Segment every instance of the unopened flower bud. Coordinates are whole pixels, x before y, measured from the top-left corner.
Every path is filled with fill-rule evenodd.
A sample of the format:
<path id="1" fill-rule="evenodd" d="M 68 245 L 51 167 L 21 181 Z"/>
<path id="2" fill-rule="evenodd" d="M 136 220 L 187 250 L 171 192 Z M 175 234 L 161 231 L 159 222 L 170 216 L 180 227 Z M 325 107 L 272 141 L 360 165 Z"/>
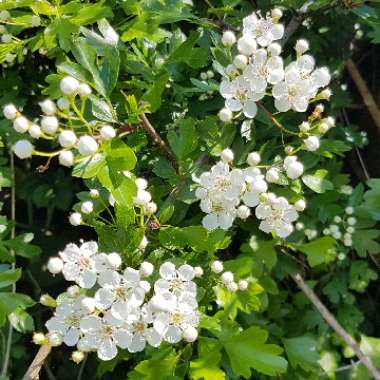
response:
<path id="1" fill-rule="evenodd" d="M 79 152 L 82 156 L 86 156 L 94 154 L 98 149 L 98 145 L 96 141 L 93 137 L 88 135 L 84 135 L 79 138 L 78 147 L 77 147 Z"/>
<path id="2" fill-rule="evenodd" d="M 233 115 L 232 111 L 226 108 L 224 108 L 220 110 L 218 114 L 220 120 L 226 123 L 228 123 L 232 121 Z"/>
<path id="3" fill-rule="evenodd" d="M 12 149 L 16 156 L 21 159 L 24 159 L 32 157 L 33 151 L 33 145 L 27 140 L 18 140 L 15 145 L 13 145 Z"/>
<path id="4" fill-rule="evenodd" d="M 248 285 L 248 281 L 244 280 L 240 280 L 238 283 L 238 286 L 239 290 L 243 291 L 247 289 L 249 284 Z"/>
<path id="5" fill-rule="evenodd" d="M 68 95 L 75 95 L 77 92 L 80 84 L 77 79 L 74 78 L 70 76 L 67 76 L 63 78 L 60 83 L 60 88 L 63 94 Z"/>
<path id="6" fill-rule="evenodd" d="M 46 116 L 42 118 L 41 123 L 41 127 L 42 129 L 45 133 L 53 135 L 57 130 L 59 125 L 58 119 L 54 116 Z"/>
<path id="7" fill-rule="evenodd" d="M 20 133 L 24 133 L 28 130 L 29 126 L 29 121 L 23 116 L 19 116 L 14 120 L 13 125 L 13 127 L 16 132 Z"/>
<path id="8" fill-rule="evenodd" d="M 266 173 L 265 178 L 267 182 L 272 183 L 276 183 L 278 182 L 280 178 L 279 172 L 280 171 L 276 168 L 271 167 Z"/>
<path id="9" fill-rule="evenodd" d="M 235 32 L 229 31 L 225 31 L 222 36 L 222 41 L 223 45 L 229 47 L 235 44 L 236 42 L 236 37 L 234 33 Z"/>
<path id="10" fill-rule="evenodd" d="M 108 125 L 105 125 L 101 127 L 100 132 L 101 137 L 105 140 L 109 140 L 113 139 L 116 135 L 116 131 L 115 130 L 112 126 Z"/>
<path id="11" fill-rule="evenodd" d="M 43 345 L 49 342 L 48 341 L 48 340 L 44 334 L 40 332 L 35 332 L 33 335 L 33 343 L 37 345 Z"/>
<path id="12" fill-rule="evenodd" d="M 195 341 L 196 340 L 198 336 L 198 331 L 192 326 L 190 326 L 186 328 L 186 329 L 183 333 L 183 339 L 187 342 L 191 343 Z"/>
<path id="13" fill-rule="evenodd" d="M 301 39 L 297 41 L 295 47 L 296 52 L 301 55 L 308 51 L 309 49 L 309 45 L 308 41 L 304 39 Z"/>
<path id="14" fill-rule="evenodd" d="M 232 272 L 228 271 L 227 271 L 223 273 L 220 278 L 222 283 L 225 285 L 226 285 L 234 281 L 234 276 Z"/>
<path id="15" fill-rule="evenodd" d="M 85 357 L 85 353 L 81 351 L 73 351 L 71 355 L 71 359 L 74 363 L 78 364 L 82 362 L 83 361 Z"/>
<path id="16" fill-rule="evenodd" d="M 50 273 L 55 274 L 57 274 L 61 272 L 63 268 L 63 261 L 58 257 L 51 257 L 48 262 L 47 267 Z"/>
<path id="17" fill-rule="evenodd" d="M 64 111 L 70 108 L 70 103 L 68 99 L 63 97 L 62 97 L 57 100 L 57 104 L 58 108 L 62 111 Z"/>
<path id="18" fill-rule="evenodd" d="M 247 219 L 250 215 L 251 212 L 250 211 L 249 207 L 248 207 L 244 205 L 240 205 L 237 210 L 237 216 L 242 219 Z"/>
<path id="19" fill-rule="evenodd" d="M 91 189 L 90 192 L 90 197 L 94 199 L 98 198 L 100 194 L 99 195 L 99 191 L 96 189 Z"/>
<path id="20" fill-rule="evenodd" d="M 294 203 L 295 210 L 296 209 L 298 211 L 304 211 L 306 207 L 306 203 L 304 199 L 300 199 L 298 200 Z"/>
<path id="21" fill-rule="evenodd" d="M 53 308 L 57 306 L 57 303 L 55 299 L 48 294 L 42 294 L 39 301 L 43 306 L 49 307 L 53 307 Z"/>
<path id="22" fill-rule="evenodd" d="M 69 221 L 71 225 L 75 226 L 79 226 L 82 222 L 82 215 L 76 211 L 69 216 Z"/>
<path id="23" fill-rule="evenodd" d="M 238 290 L 238 286 L 236 282 L 232 282 L 228 283 L 226 287 L 227 287 L 227 289 L 231 292 L 236 292 Z"/>
<path id="24" fill-rule="evenodd" d="M 304 121 L 304 123 L 303 121 L 299 127 L 300 131 L 305 133 L 309 131 L 310 129 L 310 123 L 306 121 Z"/>
<path id="25" fill-rule="evenodd" d="M 41 135 L 41 129 L 38 125 L 34 124 L 31 124 L 28 130 L 29 135 L 33 138 L 38 139 Z"/>
<path id="26" fill-rule="evenodd" d="M 304 140 L 304 142 L 305 146 L 308 151 L 316 151 L 320 146 L 320 142 L 318 137 L 316 136 L 310 136 Z"/>
<path id="27" fill-rule="evenodd" d="M 3 113 L 6 118 L 10 120 L 12 120 L 16 118 L 18 114 L 17 108 L 12 104 L 6 104 L 3 109 Z"/>
<path id="28" fill-rule="evenodd" d="M 248 62 L 248 60 L 246 56 L 242 54 L 239 54 L 235 56 L 234 61 L 233 61 L 235 66 L 239 69 L 243 69 L 247 66 Z"/>
<path id="29" fill-rule="evenodd" d="M 59 162 L 62 166 L 70 167 L 73 166 L 74 162 L 74 155 L 72 151 L 68 150 L 60 153 L 58 158 Z"/>
<path id="30" fill-rule="evenodd" d="M 43 113 L 49 116 L 51 116 L 55 114 L 56 112 L 56 107 L 55 103 L 51 100 L 49 99 L 47 99 L 40 103 L 39 104 Z"/>
<path id="31" fill-rule="evenodd" d="M 282 48 L 280 44 L 276 42 L 274 42 L 269 45 L 267 49 L 271 56 L 279 56 L 281 54 L 282 50 Z"/>
<path id="32" fill-rule="evenodd" d="M 141 263 L 139 271 L 141 276 L 144 277 L 148 277 L 152 274 L 154 270 L 154 266 L 150 262 L 144 261 L 145 262 Z"/>
<path id="33" fill-rule="evenodd" d="M 110 266 L 114 269 L 116 269 L 120 267 L 122 263 L 122 260 L 119 254 L 114 252 L 107 255 L 107 260 Z"/>
<path id="34" fill-rule="evenodd" d="M 224 269 L 223 264 L 221 261 L 215 260 L 217 261 L 213 261 L 211 265 L 211 270 L 215 273 L 221 273 L 223 270 Z"/>
<path id="35" fill-rule="evenodd" d="M 81 208 L 81 212 L 85 214 L 91 214 L 93 212 L 94 206 L 92 201 L 86 201 L 82 203 Z"/>
<path id="36" fill-rule="evenodd" d="M 59 135 L 58 140 L 60 145 L 65 148 L 70 148 L 74 146 L 77 140 L 76 134 L 73 131 L 69 130 L 63 130 Z"/>
<path id="37" fill-rule="evenodd" d="M 239 38 L 237 46 L 238 46 L 238 50 L 240 53 L 245 55 L 248 56 L 252 55 L 256 50 L 257 49 L 257 45 L 255 39 L 247 36 L 243 36 Z"/>
<path id="38" fill-rule="evenodd" d="M 204 272 L 202 268 L 200 266 L 196 266 L 195 268 L 194 266 L 194 271 L 195 277 L 199 278 L 203 276 Z"/>
<path id="39" fill-rule="evenodd" d="M 257 152 L 252 152 L 248 154 L 247 161 L 248 165 L 253 166 L 255 166 L 259 164 L 261 160 L 260 154 Z"/>
<path id="40" fill-rule="evenodd" d="M 84 83 L 81 83 L 78 87 L 77 92 L 80 97 L 85 97 L 89 96 L 92 92 L 91 88 L 88 84 Z"/>
<path id="41" fill-rule="evenodd" d="M 234 158 L 234 154 L 232 150 L 227 148 L 228 149 L 224 149 L 221 153 L 221 157 L 220 155 L 222 161 L 226 163 L 228 163 L 232 162 Z"/>

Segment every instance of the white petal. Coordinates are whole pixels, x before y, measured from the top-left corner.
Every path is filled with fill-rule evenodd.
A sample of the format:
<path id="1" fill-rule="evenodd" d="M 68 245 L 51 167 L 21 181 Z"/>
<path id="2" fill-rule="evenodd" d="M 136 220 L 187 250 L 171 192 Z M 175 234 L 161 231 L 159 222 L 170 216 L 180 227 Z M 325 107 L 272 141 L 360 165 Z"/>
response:
<path id="1" fill-rule="evenodd" d="M 129 267 L 127 268 L 126 268 L 123 275 L 125 282 L 128 287 L 132 287 L 136 286 L 139 282 L 140 280 L 140 276 L 139 271 Z"/>
<path id="2" fill-rule="evenodd" d="M 133 307 L 136 307 L 141 306 L 144 301 L 145 295 L 145 291 L 141 288 L 138 287 L 138 288 L 133 289 L 133 291 L 131 291 L 130 296 L 128 303 Z"/>
<path id="3" fill-rule="evenodd" d="M 168 329 L 170 317 L 169 316 L 167 313 L 159 313 L 154 320 L 153 325 L 154 330 L 160 335 L 164 335 Z"/>
<path id="4" fill-rule="evenodd" d="M 99 285 L 103 287 L 117 287 L 120 283 L 120 276 L 117 272 L 113 270 L 108 269 L 101 272 L 100 272 L 98 280 Z"/>
<path id="5" fill-rule="evenodd" d="M 61 335 L 65 335 L 68 328 L 68 325 L 62 320 L 55 317 L 53 317 L 47 321 L 45 325 L 47 328 L 49 332 L 56 332 L 60 334 Z"/>
<path id="6" fill-rule="evenodd" d="M 225 213 L 224 213 L 219 216 L 219 224 L 221 228 L 222 229 L 226 230 L 230 228 L 232 225 L 235 218 L 233 215 Z"/>
<path id="7" fill-rule="evenodd" d="M 96 282 L 97 276 L 95 271 L 88 269 L 84 269 L 81 274 L 77 280 L 78 285 L 82 287 L 83 288 L 88 289 L 92 288 L 95 284 Z"/>
<path id="8" fill-rule="evenodd" d="M 80 272 L 80 268 L 79 268 L 77 263 L 67 263 L 63 265 L 62 273 L 64 277 L 67 281 L 76 281 L 79 276 Z"/>
<path id="9" fill-rule="evenodd" d="M 241 110 L 242 109 L 242 105 L 239 99 L 230 98 L 225 101 L 225 107 L 229 109 L 229 110 L 233 112 L 237 112 Z"/>
<path id="10" fill-rule="evenodd" d="M 120 348 L 125 349 L 129 347 L 132 341 L 133 335 L 128 331 L 124 329 L 117 329 L 119 330 L 115 331 L 114 336 L 116 343 Z"/>
<path id="11" fill-rule="evenodd" d="M 159 272 L 161 277 L 167 280 L 169 280 L 175 277 L 176 273 L 176 269 L 174 264 L 170 262 L 166 262 L 160 266 Z"/>
<path id="12" fill-rule="evenodd" d="M 275 99 L 275 106 L 278 111 L 282 112 L 286 112 L 290 109 L 291 105 L 289 100 L 287 96 L 285 96 Z"/>
<path id="13" fill-rule="evenodd" d="M 168 291 L 170 287 L 170 285 L 168 281 L 163 279 L 159 279 L 155 282 L 154 286 L 155 292 L 159 294 L 164 293 Z"/>
<path id="14" fill-rule="evenodd" d="M 146 335 L 146 338 L 149 344 L 154 347 L 159 347 L 161 343 L 162 339 L 162 338 L 154 329 L 150 328 Z"/>
<path id="15" fill-rule="evenodd" d="M 218 217 L 214 214 L 208 214 L 203 218 L 202 223 L 203 227 L 204 227 L 208 230 L 212 230 L 216 229 L 219 225 L 218 221 Z"/>
<path id="16" fill-rule="evenodd" d="M 102 325 L 102 323 L 100 318 L 96 316 L 89 316 L 80 320 L 80 328 L 82 332 L 87 333 L 95 333 L 101 329 Z"/>
<path id="17" fill-rule="evenodd" d="M 184 264 L 178 268 L 178 272 L 179 276 L 182 280 L 191 281 L 194 277 L 195 276 L 194 269 L 193 267 L 187 264 Z"/>
<path id="18" fill-rule="evenodd" d="M 247 206 L 252 207 L 256 207 L 259 202 L 259 197 L 258 193 L 254 192 L 246 192 L 243 196 L 243 201 Z"/>
<path id="19" fill-rule="evenodd" d="M 110 338 L 104 338 L 100 343 L 98 347 L 97 353 L 99 358 L 100 359 L 105 361 L 113 359 L 117 354 L 117 348 L 115 342 Z"/>
<path id="20" fill-rule="evenodd" d="M 115 296 L 113 291 L 110 289 L 105 288 L 101 288 L 95 293 L 95 297 L 96 304 L 98 308 L 104 310 L 109 308 L 115 300 Z"/>
<path id="21" fill-rule="evenodd" d="M 132 341 L 129 346 L 128 349 L 128 351 L 132 353 L 139 352 L 143 351 L 145 347 L 146 343 L 146 341 L 144 337 L 140 334 L 135 334 L 132 339 Z"/>
<path id="22" fill-rule="evenodd" d="M 179 342 L 182 338 L 182 334 L 181 330 L 177 327 L 173 326 L 169 326 L 169 327 L 165 335 L 165 340 L 170 343 L 173 344 L 175 344 Z"/>
<path id="23" fill-rule="evenodd" d="M 74 346 L 77 344 L 79 337 L 80 333 L 78 328 L 72 327 L 71 327 L 64 336 L 63 341 L 67 346 Z"/>
<path id="24" fill-rule="evenodd" d="M 243 111 L 244 111 L 244 115 L 249 118 L 253 118 L 256 116 L 257 112 L 257 106 L 255 102 L 251 100 L 247 100 L 244 104 Z"/>
<path id="25" fill-rule="evenodd" d="M 284 34 L 284 27 L 281 23 L 277 23 L 279 24 L 275 24 L 272 28 L 271 31 L 272 37 L 273 35 L 273 40 L 277 40 L 282 38 Z"/>

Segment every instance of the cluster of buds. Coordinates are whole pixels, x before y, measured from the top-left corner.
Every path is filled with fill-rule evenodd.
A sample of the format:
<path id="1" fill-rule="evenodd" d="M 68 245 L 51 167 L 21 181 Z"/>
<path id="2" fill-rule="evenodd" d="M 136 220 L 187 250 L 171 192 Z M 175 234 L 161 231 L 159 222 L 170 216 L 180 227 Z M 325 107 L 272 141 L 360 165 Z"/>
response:
<path id="1" fill-rule="evenodd" d="M 211 263 L 211 271 L 216 274 L 220 275 L 219 278 L 220 283 L 230 292 L 243 291 L 247 290 L 249 285 L 248 281 L 244 279 L 242 279 L 237 282 L 235 281 L 235 277 L 233 273 L 230 271 L 224 271 L 224 266 L 222 262 L 218 260 L 216 260 Z"/>

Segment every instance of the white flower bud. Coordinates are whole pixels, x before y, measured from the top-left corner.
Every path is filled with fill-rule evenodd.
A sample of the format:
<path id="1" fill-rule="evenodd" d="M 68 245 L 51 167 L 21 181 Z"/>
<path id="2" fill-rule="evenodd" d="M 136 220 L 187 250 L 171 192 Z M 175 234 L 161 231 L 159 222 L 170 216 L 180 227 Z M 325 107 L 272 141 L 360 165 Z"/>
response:
<path id="1" fill-rule="evenodd" d="M 346 214 L 351 215 L 354 213 L 354 208 L 352 206 L 348 206 L 347 208 L 346 206 L 345 212 Z"/>
<path id="2" fill-rule="evenodd" d="M 228 283 L 226 287 L 227 287 L 227 289 L 231 292 L 236 292 L 238 289 L 238 284 L 237 286 L 236 282 L 231 282 L 229 283 Z"/>
<path id="3" fill-rule="evenodd" d="M 99 195 L 99 191 L 96 189 L 91 189 L 90 192 L 90 197 L 94 199 L 98 198 L 100 194 Z"/>
<path id="4" fill-rule="evenodd" d="M 92 92 L 92 91 L 89 85 L 85 83 L 81 83 L 78 87 L 77 92 L 80 97 L 85 97 L 89 96 Z"/>
<path id="5" fill-rule="evenodd" d="M 323 228 L 323 234 L 326 235 L 330 235 L 331 232 L 329 228 L 325 228 L 324 230 Z"/>
<path id="6" fill-rule="evenodd" d="M 335 118 L 334 118 L 330 116 L 328 117 L 327 117 L 325 121 L 326 121 L 326 122 L 329 126 L 330 128 L 335 126 L 336 123 Z"/>
<path id="7" fill-rule="evenodd" d="M 116 135 L 116 131 L 115 130 L 112 126 L 108 125 L 104 125 L 100 130 L 100 134 L 103 139 L 105 140 L 109 140 L 113 139 Z"/>
<path id="8" fill-rule="evenodd" d="M 320 113 L 322 113 L 324 110 L 324 105 L 322 104 L 318 104 L 315 108 L 315 112 Z"/>
<path id="9" fill-rule="evenodd" d="M 327 132 L 330 128 L 330 127 L 326 122 L 322 122 L 318 127 L 318 131 L 323 134 Z"/>
<path id="10" fill-rule="evenodd" d="M 232 150 L 227 148 L 222 151 L 220 156 L 222 161 L 226 163 L 232 162 L 234 158 L 234 154 Z"/>
<path id="11" fill-rule="evenodd" d="M 85 353 L 77 350 L 78 351 L 73 351 L 71 355 L 71 359 L 74 363 L 78 364 L 82 362 L 83 361 L 85 357 Z"/>
<path id="12" fill-rule="evenodd" d="M 342 220 L 343 219 L 339 216 L 338 215 L 334 216 L 334 219 L 333 219 L 335 223 L 340 223 Z"/>
<path id="13" fill-rule="evenodd" d="M 33 146 L 28 140 L 18 140 L 15 145 L 13 145 L 12 149 L 16 156 L 21 159 L 24 159 L 32 157 L 34 147 Z"/>
<path id="14" fill-rule="evenodd" d="M 39 104 L 43 113 L 49 116 L 51 116 L 55 114 L 56 112 L 56 107 L 55 103 L 51 100 L 49 99 L 47 99 L 40 103 Z"/>
<path id="15" fill-rule="evenodd" d="M 234 281 L 234 276 L 232 272 L 228 271 L 227 271 L 223 273 L 220 278 L 222 283 L 225 285 L 226 285 Z"/>
<path id="16" fill-rule="evenodd" d="M 91 214 L 93 211 L 94 206 L 92 201 L 86 201 L 82 203 L 81 208 L 81 212 L 85 214 Z"/>
<path id="17" fill-rule="evenodd" d="M 213 71 L 212 70 L 208 70 L 207 73 L 207 77 L 210 79 L 214 78 L 215 75 Z"/>
<path id="18" fill-rule="evenodd" d="M 51 257 L 48 262 L 47 267 L 50 273 L 55 274 L 57 274 L 61 272 L 63 268 L 63 261 L 58 257 Z"/>
<path id="19" fill-rule="evenodd" d="M 276 19 L 274 20 L 279 20 L 283 15 L 283 13 L 279 8 L 275 8 L 271 10 L 271 14 L 272 18 Z"/>
<path id="20" fill-rule="evenodd" d="M 29 127 L 28 131 L 29 135 L 33 138 L 38 139 L 41 135 L 41 129 L 38 125 L 34 124 L 33 124 Z"/>
<path id="21" fill-rule="evenodd" d="M 355 228 L 351 226 L 349 226 L 348 228 L 347 226 L 347 231 L 348 233 L 353 234 L 355 232 Z"/>
<path id="22" fill-rule="evenodd" d="M 54 116 L 46 116 L 42 118 L 41 123 L 41 127 L 44 132 L 48 134 L 53 134 L 57 131 L 59 124 L 58 119 Z"/>
<path id="23" fill-rule="evenodd" d="M 58 157 L 59 162 L 62 166 L 69 167 L 73 166 L 74 164 L 74 155 L 72 151 L 68 150 L 60 153 Z"/>
<path id="24" fill-rule="evenodd" d="M 194 271 L 195 277 L 199 278 L 203 276 L 204 272 L 202 268 L 200 266 L 196 266 L 195 268 L 194 266 Z"/>
<path id="25" fill-rule="evenodd" d="M 143 190 L 144 190 L 148 187 L 148 183 L 146 179 L 142 178 L 137 178 L 135 181 L 135 183 L 138 189 Z"/>
<path id="26" fill-rule="evenodd" d="M 90 297 L 84 297 L 81 301 L 81 305 L 86 312 L 90 313 L 94 312 L 94 311 L 96 307 L 96 303 L 94 298 Z"/>
<path id="27" fill-rule="evenodd" d="M 148 277 L 153 274 L 154 269 L 154 265 L 149 262 L 145 261 L 141 263 L 139 271 L 141 276 L 144 277 Z"/>
<path id="28" fill-rule="evenodd" d="M 287 176 L 291 179 L 295 179 L 299 177 L 303 174 L 304 169 L 303 164 L 297 161 L 293 161 L 295 162 L 292 162 L 287 166 L 286 171 Z"/>
<path id="29" fill-rule="evenodd" d="M 354 217 L 350 217 L 347 219 L 347 223 L 351 226 L 353 226 L 357 223 L 357 219 Z"/>
<path id="30" fill-rule="evenodd" d="M 10 11 L 4 10 L 0 12 L 0 19 L 1 21 L 5 21 L 9 19 L 11 16 L 9 12 Z"/>
<path id="31" fill-rule="evenodd" d="M 145 210 L 147 214 L 151 215 L 157 212 L 157 204 L 154 202 L 150 202 L 145 206 Z"/>
<path id="32" fill-rule="evenodd" d="M 274 42 L 269 45 L 267 49 L 270 55 L 273 56 L 279 56 L 281 54 L 282 50 L 282 48 L 280 44 L 276 42 Z"/>
<path id="33" fill-rule="evenodd" d="M 27 130 L 28 132 L 29 125 L 29 121 L 23 116 L 19 116 L 14 120 L 13 125 L 13 127 L 16 132 L 21 133 L 25 133 Z"/>
<path id="34" fill-rule="evenodd" d="M 221 273 L 223 270 L 224 269 L 223 264 L 221 261 L 216 260 L 211 263 L 211 270 L 215 273 Z"/>
<path id="35" fill-rule="evenodd" d="M 235 32 L 229 31 L 225 31 L 222 36 L 222 41 L 223 45 L 229 47 L 235 44 L 236 42 L 236 37 L 234 33 Z"/>
<path id="36" fill-rule="evenodd" d="M 241 54 L 237 54 L 239 55 L 236 55 L 233 62 L 235 66 L 239 69 L 243 69 L 247 66 L 248 62 L 248 58 L 245 55 Z"/>
<path id="37" fill-rule="evenodd" d="M 338 240 L 342 237 L 342 233 L 339 231 L 335 232 L 331 235 L 337 240 Z"/>
<path id="38" fill-rule="evenodd" d="M 12 41 L 12 35 L 7 33 L 5 34 L 3 34 L 1 38 L 1 41 L 6 44 L 9 43 L 13 42 Z"/>
<path id="39" fill-rule="evenodd" d="M 3 113 L 6 118 L 10 120 L 12 120 L 16 118 L 18 114 L 17 108 L 12 104 L 6 104 L 3 109 Z"/>
<path id="40" fill-rule="evenodd" d="M 58 108 L 62 111 L 64 111 L 70 108 L 70 101 L 66 98 L 62 97 L 57 100 L 57 104 Z"/>
<path id="41" fill-rule="evenodd" d="M 151 290 L 151 286 L 149 282 L 147 281 L 141 280 L 143 281 L 139 281 L 139 287 L 143 289 L 145 293 L 147 293 Z"/>
<path id="42" fill-rule="evenodd" d="M 308 41 L 304 39 L 301 39 L 297 41 L 295 47 L 296 52 L 301 55 L 302 54 L 303 54 L 309 50 L 309 45 Z"/>
<path id="43" fill-rule="evenodd" d="M 88 135 L 84 135 L 79 138 L 78 147 L 77 147 L 79 152 L 82 156 L 86 156 L 94 154 L 98 149 L 98 145 L 95 139 L 92 137 Z"/>
<path id="44" fill-rule="evenodd" d="M 301 222 L 297 222 L 295 226 L 296 230 L 299 231 L 303 230 L 304 228 L 304 224 Z"/>
<path id="45" fill-rule="evenodd" d="M 82 222 L 82 215 L 76 211 L 69 216 L 69 221 L 71 225 L 75 226 L 79 226 Z"/>
<path id="46" fill-rule="evenodd" d="M 245 55 L 248 56 L 252 55 L 256 50 L 257 49 L 257 45 L 255 40 L 253 37 L 243 36 L 240 38 L 239 38 L 237 46 L 238 46 L 238 50 L 240 53 Z"/>
<path id="47" fill-rule="evenodd" d="M 333 224 L 329 226 L 329 229 L 331 233 L 339 232 L 339 227 L 337 225 Z"/>
<path id="48" fill-rule="evenodd" d="M 42 345 L 47 343 L 48 341 L 46 337 L 43 333 L 37 332 L 36 331 L 33 335 L 33 343 L 37 345 Z"/>
<path id="49" fill-rule="evenodd" d="M 280 178 L 279 172 L 280 171 L 276 168 L 271 167 L 266 173 L 265 178 L 267 182 L 272 183 L 276 183 L 278 182 Z"/>
<path id="50" fill-rule="evenodd" d="M 316 136 L 309 136 L 308 138 L 304 140 L 304 144 L 305 144 L 307 150 L 310 151 L 316 151 L 320 146 L 320 142 L 318 137 Z"/>
<path id="51" fill-rule="evenodd" d="M 249 207 L 245 206 L 246 205 L 242 205 L 238 207 L 237 212 L 237 216 L 242 219 L 247 219 L 250 215 L 251 212 L 250 211 Z"/>
<path id="52" fill-rule="evenodd" d="M 144 190 L 138 189 L 137 194 L 133 199 L 135 205 L 140 206 L 146 206 L 151 200 L 151 195 L 148 191 Z"/>
<path id="53" fill-rule="evenodd" d="M 226 108 L 224 108 L 220 110 L 218 114 L 220 120 L 226 123 L 228 123 L 232 121 L 233 115 L 232 111 Z"/>
<path id="54" fill-rule="evenodd" d="M 191 343 L 195 341 L 196 341 L 197 337 L 198 337 L 198 333 L 197 329 L 192 326 L 190 326 L 186 328 L 186 329 L 183 333 L 183 339 L 187 342 Z"/>
<path id="55" fill-rule="evenodd" d="M 66 291 L 69 296 L 74 298 L 78 296 L 79 296 L 80 292 L 80 289 L 78 285 L 73 285 L 69 287 L 68 287 Z"/>
<path id="56" fill-rule="evenodd" d="M 249 284 L 248 285 L 248 281 L 244 280 L 240 280 L 238 283 L 238 286 L 239 290 L 243 291 L 247 289 Z"/>
<path id="57" fill-rule="evenodd" d="M 65 148 L 70 148 L 74 146 L 77 140 L 77 138 L 74 132 L 70 130 L 63 130 L 59 135 L 58 140 L 60 145 Z"/>
<path id="58" fill-rule="evenodd" d="M 306 207 L 306 203 L 304 199 L 300 199 L 298 200 L 294 203 L 295 210 L 296 209 L 298 211 L 304 211 Z"/>
<path id="59" fill-rule="evenodd" d="M 304 121 L 304 123 L 303 121 L 299 127 L 300 131 L 303 132 L 308 132 L 310 129 L 310 123 L 306 121 Z"/>
<path id="60" fill-rule="evenodd" d="M 248 165 L 253 166 L 255 166 L 259 164 L 261 160 L 260 154 L 257 152 L 252 152 L 248 154 L 247 161 Z"/>
<path id="61" fill-rule="evenodd" d="M 122 260 L 119 254 L 115 252 L 114 252 L 107 255 L 107 260 L 110 266 L 114 269 L 115 269 L 119 268 L 122 263 Z"/>
<path id="62" fill-rule="evenodd" d="M 68 95 L 72 95 L 76 94 L 80 85 L 80 84 L 77 79 L 74 78 L 70 76 L 65 76 L 60 82 L 60 88 L 63 94 Z"/>
<path id="63" fill-rule="evenodd" d="M 61 335 L 55 332 L 51 332 L 47 334 L 47 337 L 52 347 L 56 347 L 61 345 L 63 341 L 63 339 Z"/>
<path id="64" fill-rule="evenodd" d="M 332 92 L 330 88 L 327 88 L 323 90 L 319 94 L 322 99 L 329 100 L 332 95 Z"/>
<path id="65" fill-rule="evenodd" d="M 139 245 L 139 249 L 143 251 L 145 250 L 149 242 L 147 238 L 145 237 L 147 236 L 144 236 L 141 241 Z"/>

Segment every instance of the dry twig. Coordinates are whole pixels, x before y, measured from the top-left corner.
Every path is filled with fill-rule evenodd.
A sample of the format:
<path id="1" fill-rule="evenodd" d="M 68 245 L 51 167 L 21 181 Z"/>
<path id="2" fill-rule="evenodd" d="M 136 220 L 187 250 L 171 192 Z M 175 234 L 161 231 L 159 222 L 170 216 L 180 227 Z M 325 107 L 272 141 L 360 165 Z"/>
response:
<path id="1" fill-rule="evenodd" d="M 51 351 L 51 345 L 49 344 L 45 344 L 40 347 L 40 348 L 35 357 L 33 361 L 29 367 L 22 380 L 38 380 L 40 371 L 46 359 L 50 353 Z"/>

